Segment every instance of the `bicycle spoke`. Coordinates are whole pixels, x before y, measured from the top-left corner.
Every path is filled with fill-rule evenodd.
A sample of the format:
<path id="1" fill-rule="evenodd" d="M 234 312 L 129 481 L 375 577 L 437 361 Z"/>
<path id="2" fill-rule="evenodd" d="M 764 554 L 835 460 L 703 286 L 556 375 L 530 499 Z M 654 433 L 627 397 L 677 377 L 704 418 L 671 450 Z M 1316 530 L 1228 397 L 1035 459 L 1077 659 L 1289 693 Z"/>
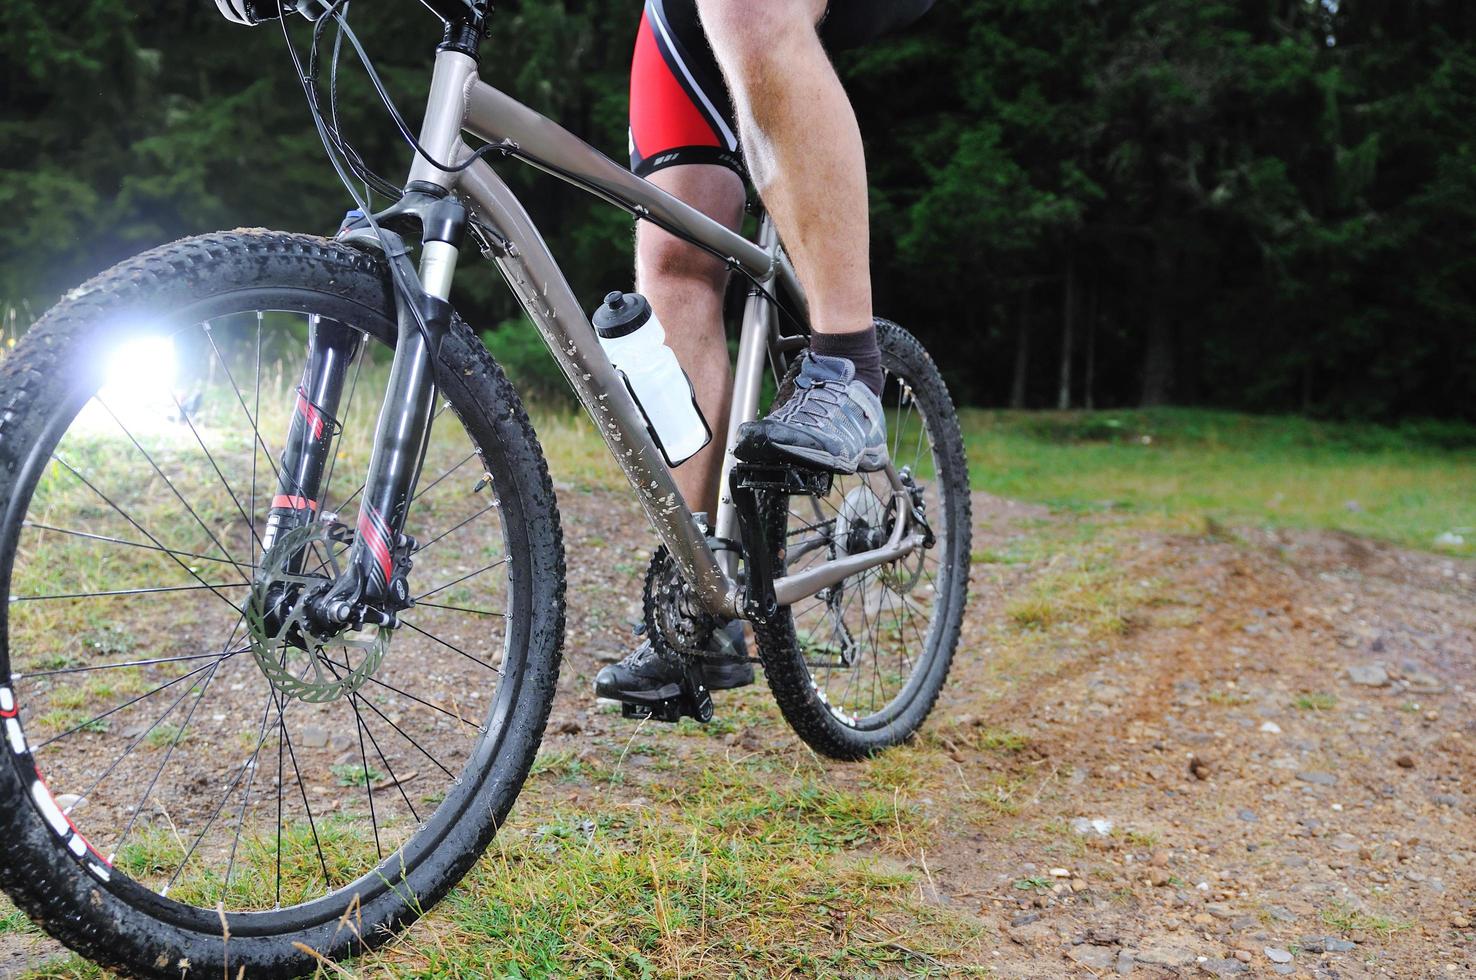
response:
<path id="1" fill-rule="evenodd" d="M 262 437 L 257 423 L 257 419 L 248 408 L 228 364 L 216 344 L 210 320 L 205 320 L 200 324 L 216 357 L 219 362 L 251 428 L 255 444 L 253 447 L 252 494 L 253 503 L 255 496 L 255 462 L 257 445 L 265 453 L 275 480 L 280 478 L 274 457 Z M 258 378 L 257 395 L 259 411 L 259 380 Z M 258 357 L 259 355 L 259 332 L 258 334 Z M 256 511 L 253 504 L 252 515 Z"/>
<path id="2" fill-rule="evenodd" d="M 429 484 L 416 492 L 412 498 L 412 503 L 427 494 L 442 482 L 453 474 L 472 459 L 476 457 L 476 452 L 472 451 Z"/>
<path id="3" fill-rule="evenodd" d="M 502 671 L 497 667 L 477 657 L 409 622 L 401 619 L 400 624 L 409 628 L 477 664 L 500 675 Z"/>
<path id="4" fill-rule="evenodd" d="M 150 666 L 165 663 L 182 662 L 222 657 L 218 652 L 155 658 L 106 664 L 51 669 L 39 671 L 11 672 L 12 683 L 17 680 L 110 669 Z"/>
<path id="5" fill-rule="evenodd" d="M 260 754 L 267 740 L 271 709 L 276 701 L 273 690 L 268 684 L 268 694 L 263 706 L 262 717 L 259 728 L 258 740 L 248 761 L 251 768 L 251 776 L 245 788 L 230 852 L 224 883 L 222 890 L 224 897 L 229 895 L 230 884 L 240 840 L 244 827 L 245 816 L 248 808 L 251 794 L 259 768 Z"/>
<path id="6" fill-rule="evenodd" d="M 418 546 L 413 554 L 420 555 L 431 546 L 444 538 L 474 521 L 489 512 L 498 508 L 499 504 L 495 502 L 488 505 L 476 513 L 450 528 L 437 535 L 429 541 Z"/>
<path id="7" fill-rule="evenodd" d="M 96 598 L 209 590 L 219 596 L 219 589 L 249 588 L 249 583 L 203 583 L 196 585 L 165 587 L 153 587 L 78 593 L 64 593 L 27 596 L 10 596 L 8 601 L 12 603 L 85 598 Z M 235 605 L 223 596 L 220 596 L 234 609 Z"/>
<path id="8" fill-rule="evenodd" d="M 32 747 L 33 753 L 102 720 L 122 710 L 199 673 L 218 667 L 220 663 L 243 651 L 239 650 L 220 654 L 213 663 L 200 666 L 148 692 L 144 693 L 91 718 Z"/>
<path id="9" fill-rule="evenodd" d="M 95 395 L 94 399 L 115 422 L 128 440 L 138 451 L 153 470 L 185 508 L 185 510 L 211 541 L 231 562 L 239 568 L 239 564 L 220 540 L 203 520 L 154 459 L 143 447 L 107 404 Z M 125 513 L 124 518 L 132 521 Z M 179 408 L 183 415 L 183 406 Z M 179 405 L 178 398 L 174 402 Z M 150 535 L 150 540 L 156 540 Z"/>
<path id="10" fill-rule="evenodd" d="M 463 612 L 476 615 L 489 617 L 506 618 L 506 614 L 497 612 L 476 609 L 452 605 L 429 602 L 417 602 L 415 606 Z"/>
<path id="11" fill-rule="evenodd" d="M 130 516 L 100 490 L 60 456 L 53 455 L 56 460 L 135 528 L 156 545 L 167 551 L 163 543 Z M 170 557 L 193 578 L 203 586 L 211 590 L 214 594 L 228 605 L 235 609 L 235 604 L 222 594 L 213 586 L 205 582 L 203 578 L 170 551 Z"/>
<path id="12" fill-rule="evenodd" d="M 255 564 L 244 565 L 235 560 L 175 549 L 103 535 L 26 520 L 22 522 L 22 526 L 102 542 L 216 563 L 230 565 L 239 570 L 243 569 L 254 570 Z"/>
<path id="13" fill-rule="evenodd" d="M 162 761 L 140 797 L 124 830 L 116 845 L 116 850 L 121 850 L 138 818 L 144 810 L 144 804 L 148 801 L 188 727 L 198 707 L 215 677 L 219 666 L 219 661 L 209 667 L 210 673 L 196 698 L 189 708 L 183 722 L 175 732 Z"/>
<path id="14" fill-rule="evenodd" d="M 325 887 L 331 887 L 331 878 L 327 868 L 326 860 L 318 833 L 311 806 L 308 800 L 306 787 L 290 736 L 287 732 L 284 720 L 285 707 L 279 706 L 278 717 L 279 738 L 285 740 L 288 755 L 291 760 L 316 851 L 322 870 Z M 278 900 L 280 905 L 280 821 L 279 824 L 278 885 Z M 282 791 L 282 787 L 279 782 L 279 802 Z M 281 697 L 277 698 L 280 706 Z"/>
<path id="15" fill-rule="evenodd" d="M 473 572 L 469 573 L 414 597 L 413 602 L 418 603 L 425 598 L 458 584 L 508 562 L 508 558 L 504 557 Z"/>

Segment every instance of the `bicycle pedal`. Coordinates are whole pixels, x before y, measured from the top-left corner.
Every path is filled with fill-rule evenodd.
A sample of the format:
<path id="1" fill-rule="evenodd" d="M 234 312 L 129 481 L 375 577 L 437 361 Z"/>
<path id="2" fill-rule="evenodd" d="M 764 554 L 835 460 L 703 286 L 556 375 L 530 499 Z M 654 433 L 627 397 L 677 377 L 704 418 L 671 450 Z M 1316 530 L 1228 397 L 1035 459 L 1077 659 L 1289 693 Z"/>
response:
<path id="1" fill-rule="evenodd" d="M 823 497 L 829 494 L 833 481 L 833 472 L 796 466 L 738 463 L 733 467 L 730 478 L 732 486 L 746 489 L 776 491 L 786 494 L 814 495 Z"/>
<path id="2" fill-rule="evenodd" d="M 707 723 L 714 716 L 714 705 L 710 694 L 703 680 L 700 667 L 694 663 L 689 665 L 675 696 L 649 701 L 621 701 L 622 717 L 643 720 L 648 719 L 663 722 L 676 723 L 683 717 L 692 717 L 700 723 Z"/>

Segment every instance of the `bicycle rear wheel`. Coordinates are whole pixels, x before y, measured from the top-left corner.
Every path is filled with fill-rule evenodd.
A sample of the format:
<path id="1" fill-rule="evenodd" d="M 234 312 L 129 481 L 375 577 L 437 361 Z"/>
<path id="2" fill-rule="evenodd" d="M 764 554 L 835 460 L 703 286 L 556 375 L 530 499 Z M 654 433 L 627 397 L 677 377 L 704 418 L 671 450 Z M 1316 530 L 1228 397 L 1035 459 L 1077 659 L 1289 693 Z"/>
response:
<path id="1" fill-rule="evenodd" d="M 262 232 L 211 235 L 158 248 L 95 278 L 46 315 L 0 366 L 6 411 L 0 438 L 0 570 L 9 598 L 0 617 L 0 711 L 7 743 L 0 771 L 0 883 L 20 908 L 58 939 L 97 962 L 143 975 L 284 976 L 312 971 L 318 962 L 294 943 L 336 959 L 378 944 L 438 900 L 473 864 L 507 813 L 532 763 L 552 699 L 563 635 L 563 560 L 558 517 L 545 462 L 516 393 L 466 324 L 456 321 L 436 363 L 438 400 L 426 462 L 405 530 L 418 541 L 410 585 L 417 601 L 394 632 L 355 634 L 365 645 L 261 648 L 244 611 L 258 569 L 272 565 L 266 522 L 291 413 L 318 411 L 295 389 L 309 324 L 323 317 L 363 333 L 339 416 L 315 419 L 336 435 L 317 521 L 302 535 L 311 552 L 306 574 L 328 576 L 347 547 L 396 331 L 393 295 L 380 258 L 319 238 Z"/>
<path id="2" fill-rule="evenodd" d="M 768 682 L 789 724 L 815 750 L 843 760 L 865 757 L 910 738 L 927 717 L 947 676 L 958 639 L 967 593 L 971 528 L 968 472 L 956 413 L 936 366 L 917 340 L 896 324 L 878 318 L 876 325 L 885 379 L 882 401 L 886 413 L 892 464 L 915 489 L 918 508 L 932 531 L 933 543 L 901 559 L 866 570 L 780 612 L 769 624 L 754 627 Z M 897 518 L 885 473 L 838 474 L 827 497 L 791 496 L 783 534 L 783 550 L 774 560 L 790 575 L 827 560 L 881 546 Z"/>

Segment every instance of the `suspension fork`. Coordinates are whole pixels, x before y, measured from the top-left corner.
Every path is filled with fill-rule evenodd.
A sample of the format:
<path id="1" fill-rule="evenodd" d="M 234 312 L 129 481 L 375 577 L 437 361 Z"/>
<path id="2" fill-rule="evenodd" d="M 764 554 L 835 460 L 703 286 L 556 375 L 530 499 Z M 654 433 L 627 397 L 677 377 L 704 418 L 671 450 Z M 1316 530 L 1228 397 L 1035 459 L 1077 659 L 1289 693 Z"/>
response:
<path id="1" fill-rule="evenodd" d="M 381 228 L 376 236 L 361 219 L 347 227 L 339 238 L 380 248 L 393 268 L 397 314 L 397 339 L 388 382 L 375 432 L 368 471 L 361 494 L 355 535 L 343 563 L 343 572 L 328 590 L 311 600 L 313 616 L 326 626 L 396 625 L 396 613 L 412 604 L 407 579 L 415 542 L 403 532 L 430 438 L 436 394 L 433 363 L 452 318 L 449 294 L 467 218 L 464 206 L 453 198 L 413 193 L 393 209 L 393 218 L 418 218 L 422 231 L 421 261 L 418 275 L 398 234 Z M 318 507 L 317 494 L 328 446 L 317 448 L 317 466 L 309 461 L 292 472 L 284 465 L 281 484 L 293 488 L 273 501 L 285 507 L 278 524 L 299 526 L 313 519 Z M 332 400 L 300 402 L 292 433 L 312 427 L 307 411 L 335 411 L 342 384 L 342 365 L 336 387 L 330 383 L 334 366 L 310 355 L 303 390 L 318 391 L 321 383 Z M 300 567 L 303 555 L 293 556 L 294 567 Z"/>

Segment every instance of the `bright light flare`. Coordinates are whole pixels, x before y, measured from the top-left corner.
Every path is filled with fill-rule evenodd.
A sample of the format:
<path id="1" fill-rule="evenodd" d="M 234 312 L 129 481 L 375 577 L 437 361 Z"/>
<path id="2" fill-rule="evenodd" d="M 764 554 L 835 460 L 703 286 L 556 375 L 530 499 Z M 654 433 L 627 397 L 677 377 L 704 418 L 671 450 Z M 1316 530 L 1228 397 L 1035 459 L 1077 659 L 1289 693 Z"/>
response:
<path id="1" fill-rule="evenodd" d="M 177 371 L 177 365 L 173 338 L 155 334 L 134 337 L 114 348 L 108 356 L 103 386 L 99 394 L 108 405 L 119 404 L 156 403 L 159 399 L 172 404 L 172 391 Z"/>
<path id="2" fill-rule="evenodd" d="M 119 422 L 135 433 L 159 433 L 168 430 L 180 415 L 173 388 L 177 380 L 178 366 L 174 341 L 170 336 L 157 333 L 134 333 L 126 340 L 116 345 L 104 355 L 102 384 L 95 397 L 83 410 L 77 422 L 89 432 L 117 434 Z"/>

